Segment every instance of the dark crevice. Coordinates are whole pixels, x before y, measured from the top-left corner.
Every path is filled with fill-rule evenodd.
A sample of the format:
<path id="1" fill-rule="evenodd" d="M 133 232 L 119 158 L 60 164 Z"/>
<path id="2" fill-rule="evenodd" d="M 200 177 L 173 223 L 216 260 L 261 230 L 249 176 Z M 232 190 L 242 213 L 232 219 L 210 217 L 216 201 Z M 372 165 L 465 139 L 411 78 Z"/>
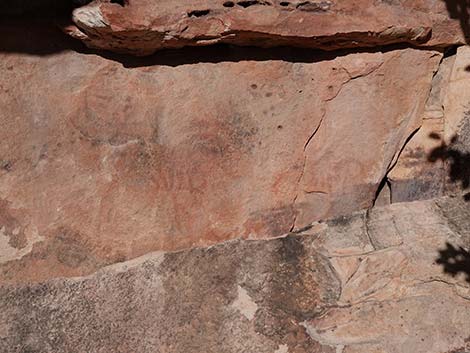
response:
<path id="1" fill-rule="evenodd" d="M 208 15 L 210 12 L 210 10 L 208 9 L 204 10 L 196 10 L 189 12 L 188 13 L 188 17 L 202 17 Z"/>
<path id="2" fill-rule="evenodd" d="M 392 203 L 392 189 L 390 181 L 387 175 L 385 175 L 379 184 L 379 185 L 374 196 L 373 202 L 373 206 L 375 205 L 380 195 L 384 190 L 384 188 L 388 188 L 390 195 L 389 201 Z"/>
<path id="3" fill-rule="evenodd" d="M 286 7 L 290 5 L 290 2 L 282 1 L 284 2 L 280 2 L 280 6 Z"/>
<path id="4" fill-rule="evenodd" d="M 243 0 L 245 1 L 241 1 L 237 2 L 237 5 L 243 7 L 243 8 L 247 8 L 251 6 L 258 5 L 271 5 L 270 3 L 258 1 L 259 0 Z"/>
<path id="5" fill-rule="evenodd" d="M 233 5 L 235 5 L 233 1 L 227 1 L 223 3 L 224 8 L 225 7 L 230 7 L 228 8 L 233 7 L 235 6 Z"/>
<path id="6" fill-rule="evenodd" d="M 457 54 L 457 50 L 459 46 L 460 45 L 456 45 L 445 48 L 445 49 L 443 53 L 443 59 L 448 57 L 453 56 Z"/>
<path id="7" fill-rule="evenodd" d="M 123 7 L 127 5 L 127 1 L 125 0 L 110 0 L 110 3 L 117 4 Z"/>
<path id="8" fill-rule="evenodd" d="M 396 157 L 396 159 L 392 159 L 388 168 L 384 176 L 380 182 L 373 201 L 373 205 L 375 205 L 377 199 L 380 194 L 380 193 L 385 186 L 388 186 L 390 191 L 390 200 L 392 203 L 392 195 L 393 189 L 392 191 L 392 186 L 388 177 L 389 173 L 391 172 L 398 162 L 402 153 L 408 144 L 411 140 L 417 133 L 420 129 L 421 128 L 417 128 L 408 136 L 401 148 Z"/>

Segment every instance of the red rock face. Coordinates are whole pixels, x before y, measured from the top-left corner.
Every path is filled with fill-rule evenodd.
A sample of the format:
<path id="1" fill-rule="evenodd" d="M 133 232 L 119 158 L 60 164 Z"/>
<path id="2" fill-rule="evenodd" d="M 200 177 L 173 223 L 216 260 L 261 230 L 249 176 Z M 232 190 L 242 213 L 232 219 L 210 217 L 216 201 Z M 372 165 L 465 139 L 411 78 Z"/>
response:
<path id="1" fill-rule="evenodd" d="M 405 49 L 385 52 L 352 54 L 323 60 L 319 57 L 303 62 L 289 62 L 281 59 L 221 61 L 216 64 L 203 62 L 183 65 L 125 68 L 119 63 L 96 56 L 67 51 L 40 57 L 23 54 L 1 54 L 0 66 L 4 75 L 0 100 L 2 106 L 0 139 L 2 164 L 0 190 L 3 243 L 8 244 L 2 254 L 1 278 L 10 281 L 31 280 L 88 273 L 102 266 L 160 249 L 171 250 L 211 244 L 234 238 L 266 238 L 279 236 L 316 220 L 345 213 L 371 205 L 379 184 L 407 137 L 420 125 L 421 113 L 440 54 L 433 51 Z"/>
<path id="2" fill-rule="evenodd" d="M 195 353 L 199 352 L 322 353 L 436 353 L 469 351 L 470 303 L 470 119 L 470 46 L 457 47 L 468 33 L 466 4 L 439 0 L 282 1 L 278 0 L 191 1 L 147 0 L 6 0 L 0 3 L 0 15 L 23 14 L 24 18 L 2 18 L 0 29 L 0 334 L 0 352 L 129 352 Z M 80 4 L 71 15 L 75 24 L 61 29 L 44 23 Z M 400 202 L 440 196 L 447 192 L 453 197 L 404 203 Z"/>
<path id="3" fill-rule="evenodd" d="M 367 47 L 397 43 L 431 46 L 445 46 L 464 42 L 464 35 L 460 27 L 459 16 L 453 12 L 449 15 L 444 1 L 375 1 L 371 0 L 349 1 L 322 0 L 317 1 L 243 0 L 200 0 L 184 1 L 122 0 L 110 1 L 97 0 L 75 10 L 73 14 L 73 25 L 64 28 L 67 33 L 83 41 L 90 47 L 142 55 L 150 54 L 162 48 L 179 48 L 185 46 L 203 46 L 221 42 L 242 45 L 252 45 L 266 47 L 283 45 L 333 50 L 341 48 Z"/>

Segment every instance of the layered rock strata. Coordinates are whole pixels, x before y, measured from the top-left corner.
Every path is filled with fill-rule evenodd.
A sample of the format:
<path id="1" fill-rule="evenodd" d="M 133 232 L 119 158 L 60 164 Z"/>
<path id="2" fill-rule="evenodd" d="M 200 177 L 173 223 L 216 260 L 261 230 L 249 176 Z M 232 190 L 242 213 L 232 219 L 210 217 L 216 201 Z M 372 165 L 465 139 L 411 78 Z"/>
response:
<path id="1" fill-rule="evenodd" d="M 468 224 L 469 212 L 467 204 L 459 198 L 404 203 L 357 213 L 326 222 L 315 223 L 306 233 L 270 240 L 237 240 L 215 246 L 170 253 L 158 252 L 104 268 L 89 276 L 45 281 L 39 284 L 0 285 L 0 350 L 4 352 L 215 352 L 329 352 L 356 353 L 360 352 L 421 353 L 464 352 L 470 348 L 470 274 L 468 270 L 470 237 Z"/>
<path id="2" fill-rule="evenodd" d="M 315 221 L 372 206 L 380 181 L 395 162 L 406 140 L 420 125 L 431 81 L 442 55 L 434 50 L 396 49 L 383 52 L 358 53 L 293 62 L 277 58 L 262 60 L 223 60 L 216 64 L 203 62 L 173 66 L 158 65 L 127 68 L 115 61 L 98 56 L 66 50 L 44 56 L 10 53 L 1 53 L 0 67 L 3 73 L 0 101 L 2 106 L 0 210 L 5 248 L 2 252 L 0 271 L 2 280 L 32 280 L 64 275 L 79 275 L 91 272 L 107 264 L 132 258 L 154 250 L 172 250 L 214 243 L 234 238 L 266 238 L 279 236 Z"/>
<path id="3" fill-rule="evenodd" d="M 266 47 L 283 45 L 335 50 L 341 48 L 371 47 L 397 43 L 430 46 L 445 46 L 464 43 L 467 31 L 459 29 L 464 22 L 467 8 L 460 8 L 450 0 L 446 6 L 445 1 L 376 1 L 372 0 L 350 1 L 330 1 L 232 0 L 200 0 L 186 1 L 120 0 L 110 1 L 96 0 L 73 11 L 73 23 L 63 29 L 68 33 L 91 47 L 145 56 L 163 48 L 178 48 L 186 46 L 203 46 L 218 43 L 225 43 Z"/>

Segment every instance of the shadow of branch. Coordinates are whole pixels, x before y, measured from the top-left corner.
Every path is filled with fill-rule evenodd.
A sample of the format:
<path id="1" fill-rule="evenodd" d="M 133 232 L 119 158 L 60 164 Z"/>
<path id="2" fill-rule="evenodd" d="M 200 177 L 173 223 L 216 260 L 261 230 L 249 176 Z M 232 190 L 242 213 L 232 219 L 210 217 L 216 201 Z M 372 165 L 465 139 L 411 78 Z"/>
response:
<path id="1" fill-rule="evenodd" d="M 470 253 L 461 247 L 456 247 L 451 244 L 447 242 L 446 244 L 446 248 L 442 250 L 439 250 L 439 257 L 436 259 L 436 263 L 442 265 L 444 273 L 451 275 L 453 278 L 459 274 L 464 274 L 466 277 L 466 281 L 470 284 Z"/>
<path id="2" fill-rule="evenodd" d="M 455 134 L 448 145 L 438 134 L 432 133 L 429 138 L 441 140 L 441 144 L 432 150 L 428 156 L 428 161 L 433 162 L 440 160 L 446 163 L 448 170 L 449 178 L 452 183 L 456 183 L 463 190 L 470 188 L 470 153 L 461 151 L 456 146 L 459 137 Z M 464 198 L 466 201 L 470 201 L 470 192 L 464 194 Z"/>

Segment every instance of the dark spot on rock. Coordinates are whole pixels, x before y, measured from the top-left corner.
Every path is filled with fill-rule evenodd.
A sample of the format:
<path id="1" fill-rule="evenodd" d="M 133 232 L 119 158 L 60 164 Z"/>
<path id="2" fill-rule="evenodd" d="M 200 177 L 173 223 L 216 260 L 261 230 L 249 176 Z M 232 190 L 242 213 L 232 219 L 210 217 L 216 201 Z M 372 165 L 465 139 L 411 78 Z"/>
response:
<path id="1" fill-rule="evenodd" d="M 204 10 L 194 10 L 190 12 L 188 12 L 188 17 L 202 17 L 208 15 L 210 12 L 210 10 L 208 9 Z"/>
<path id="2" fill-rule="evenodd" d="M 110 3 L 117 4 L 123 7 L 127 5 L 128 4 L 128 0 L 110 0 Z"/>
<path id="3" fill-rule="evenodd" d="M 70 267 L 75 268 L 79 266 L 88 259 L 90 255 L 90 251 L 83 242 L 79 233 L 66 228 L 61 228 L 58 232 L 51 245 L 51 249 L 56 255 L 59 262 L 65 265 Z"/>
<path id="4" fill-rule="evenodd" d="M 429 137 L 432 139 L 436 140 L 440 140 L 441 138 L 441 136 L 437 133 L 433 132 L 429 134 Z"/>
<path id="5" fill-rule="evenodd" d="M 268 92 L 264 95 L 267 97 L 271 97 L 272 96 L 272 92 Z"/>
<path id="6" fill-rule="evenodd" d="M 259 87 L 255 84 L 252 84 L 251 87 L 252 89 L 256 89 Z"/>
<path id="7" fill-rule="evenodd" d="M 318 351 L 319 344 L 313 340 L 299 323 L 313 318 L 321 314 L 329 303 L 334 303 L 339 295 L 339 281 L 334 276 L 329 268 L 328 262 L 305 245 L 303 236 L 289 236 L 277 240 L 272 271 L 270 279 L 266 286 L 264 297 L 264 306 L 256 314 L 254 326 L 256 331 L 288 346 L 290 351 L 301 352 L 311 352 Z M 323 283 L 327 284 L 328 289 L 324 290 L 321 287 Z"/>
<path id="8" fill-rule="evenodd" d="M 11 161 L 9 160 L 0 160 L 0 168 L 8 172 L 12 170 L 13 165 Z"/>
<path id="9" fill-rule="evenodd" d="M 262 1 L 254 0 L 243 0 L 245 1 L 241 1 L 237 2 L 237 5 L 243 7 L 243 8 L 247 8 L 256 5 L 271 5 L 270 3 Z"/>
<path id="10" fill-rule="evenodd" d="M 278 129 L 280 130 L 284 128 L 283 127 L 282 125 L 278 125 L 277 128 Z"/>
<path id="11" fill-rule="evenodd" d="M 192 138 L 191 145 L 208 156 L 224 158 L 245 155 L 252 152 L 256 145 L 256 137 L 258 133 L 258 128 L 248 114 L 234 112 L 233 114 L 225 118 L 221 117 L 217 119 L 209 121 L 199 121 L 194 124 L 195 134 Z"/>
<path id="12" fill-rule="evenodd" d="M 233 1 L 227 1 L 223 3 L 223 6 L 226 7 L 234 7 L 234 5 L 235 5 Z"/>
<path id="13" fill-rule="evenodd" d="M 282 1 L 281 3 L 280 1 L 280 6 L 286 7 L 290 5 L 290 2 Z"/>
<path id="14" fill-rule="evenodd" d="M 240 268 L 240 254 L 234 246 L 229 248 L 233 251 L 229 254 L 224 246 L 218 246 L 211 248 L 191 250 L 187 255 L 166 253 L 160 268 L 162 281 L 165 293 L 165 299 L 161 313 L 162 317 L 173 318 L 169 320 L 161 321 L 160 338 L 163 342 L 173 344 L 172 351 L 179 352 L 191 352 L 190 347 L 197 347 L 201 351 L 211 351 L 211 346 L 220 334 L 219 327 L 223 324 L 224 316 L 219 314 L 236 299 L 237 293 L 237 279 Z M 207 300 L 210 293 L 211 300 Z"/>
<path id="15" fill-rule="evenodd" d="M 361 217 L 360 216 L 354 215 L 350 215 L 346 216 L 340 216 L 334 219 L 329 220 L 326 222 L 329 226 L 336 227 L 336 226 L 345 227 L 349 226 L 357 217 Z"/>
<path id="16" fill-rule="evenodd" d="M 8 201 L 0 199 L 0 230 L 4 230 L 5 235 L 9 237 L 9 245 L 17 249 L 23 249 L 27 244 L 27 239 L 24 230 L 26 228 L 25 224 L 26 222 L 24 219 L 25 216 L 21 210 L 14 209 L 10 208 L 10 204 Z"/>

